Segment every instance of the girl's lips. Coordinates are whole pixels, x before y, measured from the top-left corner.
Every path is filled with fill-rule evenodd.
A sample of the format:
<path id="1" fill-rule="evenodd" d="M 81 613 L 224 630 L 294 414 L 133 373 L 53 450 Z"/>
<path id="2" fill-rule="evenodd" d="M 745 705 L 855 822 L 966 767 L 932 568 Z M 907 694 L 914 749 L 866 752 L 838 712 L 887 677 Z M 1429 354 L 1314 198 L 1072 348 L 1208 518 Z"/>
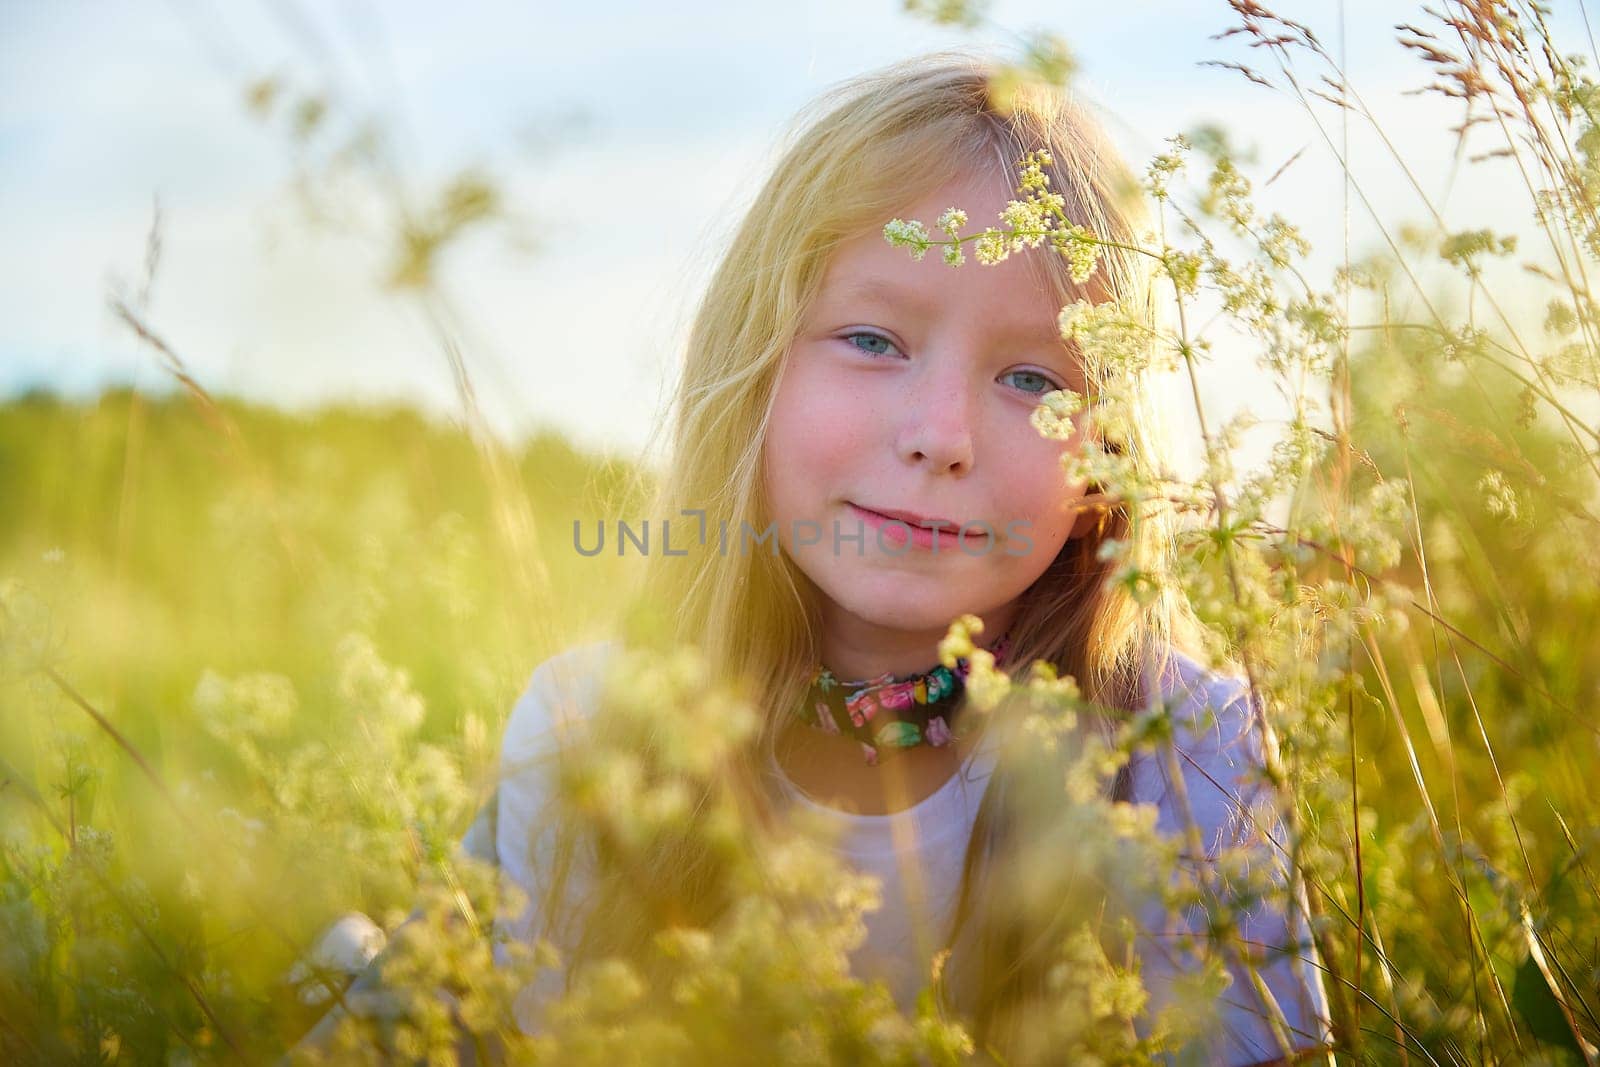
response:
<path id="1" fill-rule="evenodd" d="M 939 549 L 976 545 L 988 548 L 992 543 L 989 529 L 979 526 L 962 535 L 956 526 L 937 529 L 919 526 L 849 503 L 850 510 L 865 523 L 878 531 L 878 535 L 887 542 L 899 545 L 908 543 L 919 548 L 934 549 L 936 537 Z"/>

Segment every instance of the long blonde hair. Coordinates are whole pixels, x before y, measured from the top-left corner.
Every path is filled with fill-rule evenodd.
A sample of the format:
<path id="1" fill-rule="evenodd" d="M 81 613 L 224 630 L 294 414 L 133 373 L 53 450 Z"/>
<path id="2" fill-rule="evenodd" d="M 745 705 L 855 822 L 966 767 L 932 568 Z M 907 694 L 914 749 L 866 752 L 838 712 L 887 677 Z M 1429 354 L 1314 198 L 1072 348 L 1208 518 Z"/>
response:
<path id="1" fill-rule="evenodd" d="M 1030 150 L 1049 150 L 1051 188 L 1065 197 L 1067 216 L 1106 240 L 1090 298 L 1114 300 L 1154 325 L 1156 314 L 1150 258 L 1128 249 L 1147 243 L 1145 213 L 1137 183 L 1094 119 L 1059 90 L 1024 86 L 1001 105 L 992 93 L 996 62 L 980 54 L 950 50 L 908 60 L 839 85 L 802 113 L 790 142 L 732 238 L 694 318 L 670 418 L 670 459 L 656 488 L 651 517 L 677 517 L 682 509 L 703 509 L 710 526 L 766 528 L 762 451 L 783 362 L 837 244 L 882 225 L 917 197 L 963 175 L 988 174 L 1014 187 L 1017 161 Z M 735 769 L 755 805 L 776 805 L 763 783 L 783 716 L 805 690 L 819 657 L 817 592 L 784 553 L 731 551 L 650 557 L 636 599 L 660 625 L 650 639 L 696 645 L 726 676 L 741 679 L 760 708 L 774 709 Z M 1089 535 L 1073 538 L 1026 593 L 1012 628 L 1013 664 L 1044 660 L 1076 679 L 1085 698 L 1111 709 L 1141 707 L 1148 668 L 1177 642 L 1188 644 L 1190 619 L 1181 598 L 1161 587 L 1145 598 L 1106 580 L 1113 563 L 1099 558 L 1104 538 L 1130 542 L 1128 561 L 1149 572 L 1161 572 L 1173 547 L 1175 517 L 1159 507 L 1112 504 Z M 1006 845 L 1004 768 L 990 781 L 970 844 L 957 922 L 972 947 L 969 1004 L 982 1039 L 1002 1040 L 1003 1014 L 1042 977 L 998 916 L 987 915 L 981 881 L 990 862 Z M 708 919 L 716 904 L 693 899 L 715 880 L 703 855 L 668 856 L 650 866 L 679 917 Z M 1121 435 L 1103 444 L 1150 472 L 1169 471 L 1168 444 L 1152 405 L 1128 413 Z M 649 919 L 637 917 L 638 886 L 631 886 L 608 906 L 603 892 L 588 930 L 590 946 L 624 947 L 647 936 Z M 1072 282 L 1063 256 L 1033 255 L 1062 306 L 1090 293 Z M 1091 364 L 1084 368 L 1092 392 L 1114 371 Z M 1126 767 L 1113 786 L 1114 797 L 1127 799 Z"/>

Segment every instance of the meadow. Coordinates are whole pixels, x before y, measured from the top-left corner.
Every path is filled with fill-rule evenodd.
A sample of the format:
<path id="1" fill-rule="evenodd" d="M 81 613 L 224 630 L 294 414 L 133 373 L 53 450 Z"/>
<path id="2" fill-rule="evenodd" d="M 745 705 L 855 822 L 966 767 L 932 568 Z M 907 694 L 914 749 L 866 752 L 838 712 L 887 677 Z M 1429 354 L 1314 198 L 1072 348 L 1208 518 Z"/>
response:
<path id="1" fill-rule="evenodd" d="M 169 358 L 176 389 L 155 395 L 115 389 L 86 402 L 35 393 L 0 404 L 0 1045 L 6 1063 L 271 1063 L 341 998 L 347 974 L 305 966 L 308 949 L 338 916 L 362 911 L 391 935 L 415 907 L 422 915 L 386 957 L 387 1002 L 340 1028 L 327 1062 L 507 1058 L 521 1062 L 963 1062 L 987 1054 L 931 998 L 904 1012 L 842 962 L 873 890 L 800 842 L 751 826 L 715 775 L 717 753 L 739 742 L 736 714 L 719 734 L 694 709 L 707 695 L 693 651 L 635 664 L 645 679 L 575 765 L 573 809 L 628 857 L 676 834 L 716 839 L 730 906 L 715 926 L 663 928 L 650 960 L 604 960 L 575 979 L 544 1034 L 520 1035 L 508 1014 L 518 983 L 553 960 L 530 947 L 505 968 L 490 965 L 487 916 L 504 903 L 490 873 L 456 846 L 493 786 L 499 731 L 535 663 L 598 634 L 625 602 L 634 560 L 574 552 L 571 525 L 642 508 L 651 473 L 573 448 L 554 432 L 516 443 L 404 410 L 335 407 L 294 414 L 208 393 Z M 1492 227 L 1418 229 L 1322 280 L 1298 272 L 1308 248 L 1291 221 L 1253 209 L 1251 178 L 1220 141 L 1175 140 L 1144 172 L 1162 227 L 1153 250 L 1175 313 L 1157 351 L 1130 345 L 1113 308 L 1062 320 L 1110 369 L 1154 358 L 1183 380 L 1216 370 L 1195 309 L 1220 310 L 1290 403 L 1278 444 L 1258 468 L 1234 463 L 1250 420 L 1204 421 L 1200 477 L 1154 482 L 1087 448 L 1077 460 L 1125 500 L 1169 500 L 1186 519 L 1182 553 L 1165 568 L 1127 558 L 1114 576 L 1135 592 L 1178 588 L 1260 692 L 1280 750 L 1269 768 L 1288 797 L 1287 855 L 1310 904 L 1341 1060 L 1388 1063 L 1596 1063 L 1600 1034 L 1600 403 L 1600 310 L 1585 281 L 1600 252 L 1600 87 L 1546 35 L 1536 7 L 1450 4 L 1444 24 L 1401 32 L 1439 81 L 1502 117 L 1548 248 L 1517 248 Z M 1144 1005 L 1135 970 L 1078 929 L 1063 937 L 1053 999 L 1037 1006 L 1038 1038 L 1053 1055 L 1133 1064 L 1182 1045 L 1191 1021 L 1180 1013 L 1135 1036 Z M 1133 721 L 1111 752 L 1088 747 L 1047 806 L 1105 872 L 1173 847 L 1075 789 L 1136 751 L 1162 752 L 1160 716 Z M 1296 66 L 1332 63 L 1305 28 L 1240 1 L 1240 32 L 1265 42 L 1256 77 L 1290 87 Z M 1485 281 L 1492 263 L 1522 264 L 1545 285 L 1531 332 Z M 640 767 L 618 756 L 644 716 L 698 754 Z M 1066 686 L 1017 694 L 1046 735 L 1065 730 L 1078 695 Z M 1420 289 L 1412 269 L 1425 260 L 1456 270 L 1454 296 Z M 1010 220 L 1014 234 L 1066 225 L 1042 208 Z M 1222 921 L 1207 933 L 1217 961 L 1238 949 Z M 1358 96 L 1334 78 L 1332 94 L 1363 122 Z M 428 287 L 428 248 L 406 286 Z M 1396 294 L 1417 296 L 1415 317 L 1395 314 Z"/>

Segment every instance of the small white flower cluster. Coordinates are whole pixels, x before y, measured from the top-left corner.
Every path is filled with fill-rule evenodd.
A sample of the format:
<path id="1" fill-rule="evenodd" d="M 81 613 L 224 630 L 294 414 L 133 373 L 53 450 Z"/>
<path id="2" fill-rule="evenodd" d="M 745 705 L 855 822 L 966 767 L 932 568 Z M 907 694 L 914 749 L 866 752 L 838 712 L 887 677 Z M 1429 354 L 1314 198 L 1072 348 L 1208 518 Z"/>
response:
<path id="1" fill-rule="evenodd" d="M 1068 261 L 1072 280 L 1079 285 L 1084 284 L 1094 273 L 1098 260 L 1100 243 L 1091 231 L 1081 225 L 1074 224 L 1053 230 L 1051 237 L 1053 245 Z"/>
<path id="2" fill-rule="evenodd" d="M 1111 381 L 1122 381 L 1152 369 L 1163 370 L 1172 369 L 1181 350 L 1176 339 L 1161 334 L 1134 308 L 1114 299 L 1093 303 L 1081 299 L 1062 308 L 1058 315 L 1058 326 L 1063 340 L 1077 347 L 1085 362 L 1103 376 L 1099 389 L 1104 394 Z M 1204 342 L 1196 342 L 1192 347 L 1199 348 Z"/>
<path id="3" fill-rule="evenodd" d="M 948 668 L 954 669 L 957 659 L 967 659 L 970 670 L 965 681 L 965 687 L 972 705 L 979 710 L 992 711 L 1011 689 L 1011 679 L 1005 672 L 997 669 L 994 653 L 973 643 L 973 635 L 983 632 L 984 624 L 980 617 L 970 613 L 961 615 L 952 621 L 939 645 L 939 661 Z"/>
<path id="4" fill-rule="evenodd" d="M 374 738 L 384 737 L 397 744 L 400 737 L 415 732 L 425 717 L 425 704 L 412 685 L 408 671 L 384 661 L 370 635 L 360 632 L 349 632 L 340 640 L 337 650 L 338 662 L 337 692 L 348 710 L 359 717 Z"/>
<path id="5" fill-rule="evenodd" d="M 1087 397 L 1070 389 L 1058 389 L 1046 393 L 1041 396 L 1039 405 L 1030 414 L 1030 422 L 1044 437 L 1060 440 L 1069 440 L 1078 431 L 1073 417 L 1087 407 Z"/>
<path id="6" fill-rule="evenodd" d="M 937 221 L 938 228 L 953 237 L 957 237 L 960 230 L 968 224 L 968 216 L 966 212 L 956 207 L 951 207 L 942 213 Z"/>
<path id="7" fill-rule="evenodd" d="M 1200 256 L 1194 253 L 1169 248 L 1162 256 L 1162 267 L 1180 296 L 1194 296 L 1198 291 L 1203 262 Z"/>
<path id="8" fill-rule="evenodd" d="M 1028 195 L 1028 212 L 1015 212 L 1019 218 L 1028 213 L 1036 216 L 1047 230 L 1052 246 L 1069 260 L 1073 282 L 1083 285 L 1094 272 L 1101 244 L 1094 233 L 1082 225 L 1069 222 L 1065 214 L 1065 199 L 1060 194 L 1049 191 L 1049 175 L 1042 170 L 1055 162 L 1047 151 L 1031 153 L 1018 163 L 1022 168 L 1021 190 Z M 1036 238 L 1029 246 L 1036 246 L 1040 242 Z"/>
<path id="9" fill-rule="evenodd" d="M 1488 513 L 1506 522 L 1514 522 L 1521 516 L 1517 495 L 1501 471 L 1491 469 L 1482 476 L 1477 483 L 1476 487 L 1481 496 L 1482 505 Z"/>
<path id="10" fill-rule="evenodd" d="M 946 668 L 955 669 L 957 659 L 970 658 L 976 647 L 972 640 L 972 634 L 983 632 L 984 626 L 982 619 L 974 614 L 966 613 L 953 620 L 947 629 L 947 634 L 939 643 L 938 649 L 940 661 Z"/>
<path id="11" fill-rule="evenodd" d="M 1188 151 L 1192 147 L 1188 139 L 1181 135 L 1167 137 L 1167 142 L 1173 147 L 1170 152 L 1156 155 L 1149 164 L 1146 177 L 1146 188 L 1155 199 L 1164 200 L 1168 199 L 1170 183 L 1175 176 L 1186 168 Z"/>
<path id="12" fill-rule="evenodd" d="M 966 261 L 960 247 L 958 232 L 968 224 L 968 216 L 966 212 L 956 207 L 951 207 L 942 213 L 937 221 L 937 227 L 951 238 L 952 242 L 945 250 L 944 257 L 946 264 L 952 266 L 960 266 Z"/>
<path id="13" fill-rule="evenodd" d="M 1076 447 L 1063 452 L 1060 463 L 1063 479 L 1069 483 L 1091 483 L 1101 487 L 1106 495 L 1130 504 L 1159 495 L 1161 487 L 1157 481 L 1139 469 L 1137 459 L 1124 452 L 1106 449 L 1103 440 L 1126 440 L 1126 429 L 1117 422 L 1126 419 L 1126 408 L 1110 403 L 1101 403 L 1092 411 L 1096 434 L 1086 434 L 1077 443 Z M 1117 546 L 1112 537 L 1101 541 L 1100 552 L 1114 551 Z"/>
<path id="14" fill-rule="evenodd" d="M 200 725 L 213 735 L 236 744 L 246 738 L 257 739 L 281 735 L 291 726 L 299 707 L 298 694 L 292 680 L 283 675 L 263 672 L 228 678 L 208 668 L 203 671 L 192 696 L 192 706 Z"/>
<path id="15" fill-rule="evenodd" d="M 1010 249 L 1004 231 L 989 229 L 980 235 L 975 245 L 975 253 L 980 263 L 986 265 L 993 265 L 1003 261 L 1010 255 Z"/>
<path id="16" fill-rule="evenodd" d="M 1038 247 L 1047 241 L 1069 261 L 1073 281 L 1082 285 L 1095 271 L 1101 242 L 1089 229 L 1065 219 L 1065 198 L 1049 190 L 1050 179 L 1043 169 L 1055 163 L 1049 151 L 1041 150 L 1029 153 L 1016 162 L 1021 171 L 1018 190 L 1025 198 L 1009 200 L 999 217 L 1005 228 L 988 228 L 973 238 L 975 255 L 981 264 L 992 265 L 1005 261 L 1012 252 Z M 923 222 L 896 218 L 885 224 L 883 234 L 890 245 L 910 249 L 914 258 L 920 261 L 933 243 Z M 965 211 L 951 206 L 939 216 L 936 227 L 950 237 L 943 257 L 949 266 L 960 266 L 965 262 L 959 232 L 969 221 Z"/>
<path id="17" fill-rule="evenodd" d="M 931 244 L 926 228 L 920 221 L 894 218 L 885 225 L 883 233 L 887 242 L 892 246 L 910 248 L 914 259 L 921 261 Z"/>
<path id="18" fill-rule="evenodd" d="M 1009 201 L 1000 216 L 1006 230 L 988 230 L 978 239 L 977 254 L 980 262 L 991 264 L 1003 261 L 1011 252 L 1038 247 L 1048 240 L 1052 247 L 1068 259 L 1073 280 L 1082 285 L 1092 275 L 1098 260 L 1100 242 L 1090 230 L 1066 219 L 1064 197 L 1049 190 L 1050 176 L 1043 169 L 1055 162 L 1048 151 L 1029 152 L 1018 163 L 1021 175 L 1019 189 L 1026 199 Z"/>
<path id="19" fill-rule="evenodd" d="M 1027 155 L 1017 163 L 1022 168 L 1020 188 L 1024 191 L 1043 194 L 1049 186 L 1049 177 L 1042 168 L 1054 165 L 1053 156 L 1046 150 L 1042 149 Z"/>
<path id="20" fill-rule="evenodd" d="M 1015 231 L 1022 231 L 1015 239 L 1015 247 L 1037 247 L 1044 239 L 1047 222 L 1038 205 L 1031 201 L 1010 200 L 1001 215 L 1003 222 Z"/>
<path id="21" fill-rule="evenodd" d="M 1139 324 L 1123 314 L 1122 310 L 1112 302 L 1094 303 L 1080 299 L 1071 304 L 1064 306 L 1058 314 L 1058 326 L 1063 340 L 1083 342 L 1091 341 L 1109 334 L 1131 334 L 1139 332 Z"/>

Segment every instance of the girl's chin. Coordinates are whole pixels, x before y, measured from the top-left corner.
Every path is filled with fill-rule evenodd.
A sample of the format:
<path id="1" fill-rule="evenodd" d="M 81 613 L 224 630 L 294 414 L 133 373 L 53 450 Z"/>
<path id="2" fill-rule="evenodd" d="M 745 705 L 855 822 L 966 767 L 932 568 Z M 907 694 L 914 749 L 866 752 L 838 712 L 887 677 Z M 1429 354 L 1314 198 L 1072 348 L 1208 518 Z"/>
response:
<path id="1" fill-rule="evenodd" d="M 897 595 L 871 596 L 871 590 L 855 590 L 846 598 L 833 600 L 837 608 L 863 623 L 886 629 L 914 632 L 945 631 L 953 619 L 970 610 L 971 599 L 950 597 L 947 589 L 940 596 L 923 599 L 906 600 L 903 589 L 895 591 Z"/>

